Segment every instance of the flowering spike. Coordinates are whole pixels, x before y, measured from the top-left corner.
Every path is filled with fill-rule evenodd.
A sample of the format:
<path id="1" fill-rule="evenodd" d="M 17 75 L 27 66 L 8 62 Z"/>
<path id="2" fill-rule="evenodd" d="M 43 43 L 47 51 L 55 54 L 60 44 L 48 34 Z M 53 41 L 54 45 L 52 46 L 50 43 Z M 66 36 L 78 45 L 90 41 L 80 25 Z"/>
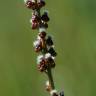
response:
<path id="1" fill-rule="evenodd" d="M 46 5 L 45 1 L 43 0 L 24 0 L 26 7 L 33 10 L 31 19 L 30 21 L 32 29 L 35 29 L 33 30 L 37 29 L 38 31 L 37 37 L 35 41 L 33 43 L 34 48 L 35 52 L 38 52 L 42 54 L 38 56 L 37 59 L 37 67 L 39 71 L 44 73 L 44 71 L 47 75 L 49 79 L 46 83 L 46 87 L 45 85 L 47 91 L 49 92 L 51 96 L 64 96 L 64 93 L 62 92 L 61 91 L 59 95 L 56 89 L 55 91 L 55 87 L 52 74 L 51 70 L 54 68 L 55 68 L 55 58 L 57 54 L 54 48 L 54 44 L 51 36 L 47 35 L 48 22 L 50 19 L 48 15 L 48 12 L 47 11 L 43 11 L 45 12 L 41 15 L 40 9 Z"/>

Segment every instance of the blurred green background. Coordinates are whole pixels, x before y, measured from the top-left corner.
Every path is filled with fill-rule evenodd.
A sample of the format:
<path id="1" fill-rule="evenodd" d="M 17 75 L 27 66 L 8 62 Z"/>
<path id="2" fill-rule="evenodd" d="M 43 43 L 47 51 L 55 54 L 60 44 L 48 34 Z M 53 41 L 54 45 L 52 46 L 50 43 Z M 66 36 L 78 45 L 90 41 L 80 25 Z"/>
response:
<path id="1" fill-rule="evenodd" d="M 58 55 L 56 59 L 56 63 L 57 65 L 54 71 L 53 72 L 55 83 L 57 90 L 64 90 L 65 92 L 65 96 L 96 96 L 96 0 L 46 0 L 47 4 L 46 9 L 48 9 L 51 20 L 50 19 L 49 25 L 48 32 L 54 36 L 54 40 L 56 49 L 58 53 Z M 45 90 L 44 89 L 44 85 L 47 78 L 45 75 L 37 71 L 36 64 L 36 56 L 37 54 L 33 51 L 32 42 L 35 40 L 37 32 L 32 31 L 30 27 L 29 19 L 31 18 L 31 10 L 28 10 L 24 5 L 23 0 L 2 0 L 0 3 L 0 96 L 49 96 Z"/>

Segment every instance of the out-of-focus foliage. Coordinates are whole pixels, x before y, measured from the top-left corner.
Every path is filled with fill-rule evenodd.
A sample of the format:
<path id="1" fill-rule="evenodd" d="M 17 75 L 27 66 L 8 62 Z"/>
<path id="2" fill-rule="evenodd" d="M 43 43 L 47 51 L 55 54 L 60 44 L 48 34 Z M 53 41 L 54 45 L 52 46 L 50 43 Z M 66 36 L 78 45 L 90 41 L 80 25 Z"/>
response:
<path id="1" fill-rule="evenodd" d="M 49 34 L 53 34 L 56 49 L 58 53 L 58 55 L 56 61 L 57 66 L 53 72 L 55 81 L 56 87 L 59 90 L 64 89 L 65 93 L 65 96 L 96 96 L 96 0 L 46 0 L 47 4 L 46 9 L 50 10 L 49 11 L 49 15 L 51 19 L 48 30 Z M 23 0 L 1 0 L 0 3 L 0 96 L 49 96 L 49 95 L 44 89 L 44 85 L 47 78 L 45 75 L 38 72 L 36 66 L 36 55 L 33 50 L 32 46 L 32 42 L 36 37 L 37 32 L 32 31 L 30 27 L 29 19 L 31 18 L 31 10 L 28 10 L 24 5 Z"/>

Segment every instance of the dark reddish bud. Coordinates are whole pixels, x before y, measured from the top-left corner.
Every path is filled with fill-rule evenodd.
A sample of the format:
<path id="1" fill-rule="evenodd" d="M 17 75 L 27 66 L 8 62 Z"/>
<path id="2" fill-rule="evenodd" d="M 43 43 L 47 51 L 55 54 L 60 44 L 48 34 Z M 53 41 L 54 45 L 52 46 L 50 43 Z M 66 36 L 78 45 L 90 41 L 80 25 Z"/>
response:
<path id="1" fill-rule="evenodd" d="M 38 23 L 32 22 L 32 29 L 37 29 L 38 27 Z"/>
<path id="2" fill-rule="evenodd" d="M 43 0 L 39 0 L 38 5 L 39 8 L 43 8 L 41 7 L 45 6 L 45 1 Z"/>
<path id="3" fill-rule="evenodd" d="M 45 38 L 46 34 L 46 32 L 40 32 L 39 35 L 41 38 Z"/>
<path id="4" fill-rule="evenodd" d="M 43 21 L 48 22 L 49 20 L 48 13 L 46 12 L 45 11 L 41 18 Z"/>
<path id="5" fill-rule="evenodd" d="M 41 64 L 37 64 L 39 65 L 37 66 L 39 71 L 42 72 L 46 70 L 47 68 L 47 66 L 45 60 L 43 60 L 39 63 Z"/>
<path id="6" fill-rule="evenodd" d="M 39 65 L 37 66 L 39 71 L 42 72 L 44 71 L 43 67 L 42 67 Z"/>
<path id="7" fill-rule="evenodd" d="M 26 4 L 27 8 L 32 9 L 34 10 L 36 7 L 36 3 L 31 1 L 32 0 L 27 0 L 25 6 Z"/>
<path id="8" fill-rule="evenodd" d="M 40 19 L 37 15 L 33 15 L 32 17 L 32 21 L 35 22 L 39 22 L 40 20 Z"/>

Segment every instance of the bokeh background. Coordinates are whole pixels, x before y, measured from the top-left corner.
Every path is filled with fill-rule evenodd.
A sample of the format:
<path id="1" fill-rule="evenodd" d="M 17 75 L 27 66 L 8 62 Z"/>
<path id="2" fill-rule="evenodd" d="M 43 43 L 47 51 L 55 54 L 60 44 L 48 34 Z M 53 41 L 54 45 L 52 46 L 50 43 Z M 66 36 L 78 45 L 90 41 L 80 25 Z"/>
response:
<path id="1" fill-rule="evenodd" d="M 49 15 L 51 19 L 49 23 L 48 33 L 53 35 L 55 44 L 55 47 L 58 53 L 58 55 L 56 61 L 57 66 L 53 72 L 55 83 L 57 90 L 64 90 L 65 92 L 65 96 L 96 96 L 96 0 L 46 0 L 47 4 L 46 9 L 50 10 L 49 11 Z M 44 85 L 47 78 L 45 75 L 37 71 L 36 64 L 36 55 L 32 47 L 32 43 L 35 39 L 36 37 L 37 31 L 32 31 L 30 27 L 29 19 L 31 18 L 31 10 L 28 10 L 24 5 L 23 0 L 1 0 L 0 3 L 0 96 L 49 96 L 49 95 L 44 89 Z"/>

